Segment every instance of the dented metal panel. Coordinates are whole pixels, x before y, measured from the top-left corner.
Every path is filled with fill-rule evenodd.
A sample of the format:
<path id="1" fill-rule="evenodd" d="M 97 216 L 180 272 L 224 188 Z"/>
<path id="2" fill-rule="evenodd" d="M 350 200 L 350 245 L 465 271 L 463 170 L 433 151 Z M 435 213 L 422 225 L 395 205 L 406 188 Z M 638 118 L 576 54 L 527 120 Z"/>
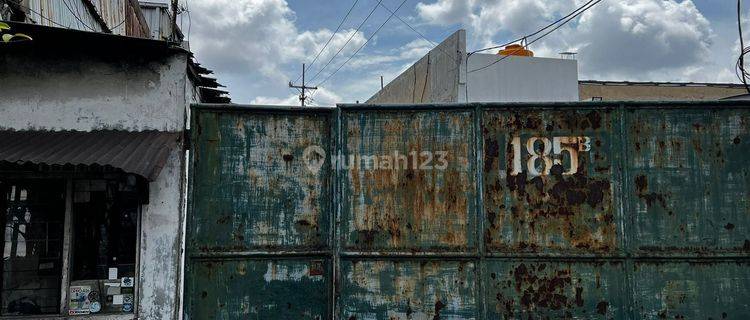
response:
<path id="1" fill-rule="evenodd" d="M 201 261 L 194 263 L 191 272 L 195 275 L 188 291 L 191 295 L 186 309 L 187 319 L 312 319 L 321 320 L 330 318 L 328 295 L 329 290 L 330 276 L 327 272 L 330 261 L 286 259 L 260 260 L 235 260 Z"/>
<path id="2" fill-rule="evenodd" d="M 617 205 L 613 192 L 619 180 L 619 152 L 618 119 L 616 111 L 610 108 L 580 108 L 573 110 L 524 109 L 484 110 L 482 125 L 483 149 L 484 216 L 486 220 L 484 239 L 488 251 L 502 253 L 558 254 L 564 253 L 589 254 L 613 253 L 620 246 Z"/>
<path id="3" fill-rule="evenodd" d="M 342 231 L 344 250 L 421 252 L 438 251 L 466 252 L 476 247 L 475 232 L 476 227 L 475 192 L 473 112 L 469 110 L 433 110 L 405 111 L 392 112 L 372 111 L 357 111 L 345 112 L 342 120 L 343 142 L 342 163 L 343 193 Z"/>
<path id="4" fill-rule="evenodd" d="M 323 249 L 327 247 L 330 215 L 330 198 L 332 192 L 328 165 L 317 171 L 309 170 L 303 158 L 306 149 L 311 146 L 318 146 L 324 150 L 330 150 L 330 113 L 309 113 L 303 114 L 246 112 L 202 112 L 196 118 L 194 127 L 195 132 L 193 202 L 191 250 L 207 253 L 218 253 L 230 251 L 250 251 L 260 249 Z"/>
<path id="5" fill-rule="evenodd" d="M 422 106 L 341 106 L 334 110 L 260 107 L 198 106 L 193 111 L 191 209 L 188 221 L 188 270 L 186 282 L 186 317 L 193 319 L 299 318 L 370 319 L 626 319 L 684 318 L 743 319 L 750 317 L 750 204 L 750 178 L 746 169 L 750 107 L 743 102 L 659 103 L 490 104 Z"/>
<path id="6" fill-rule="evenodd" d="M 626 112 L 627 134 L 627 167 L 629 171 L 624 189 L 629 200 L 628 215 L 633 218 L 632 241 L 633 250 L 648 255 L 673 255 L 696 254 L 703 255 L 750 254 L 750 169 L 747 165 L 750 155 L 750 109 L 633 109 Z"/>
<path id="7" fill-rule="evenodd" d="M 624 262 L 619 260 L 608 261 L 556 260 L 490 260 L 487 264 L 487 270 L 485 275 L 487 307 L 489 319 L 627 319 L 627 292 Z"/>
<path id="8" fill-rule="evenodd" d="M 746 261 L 646 261 L 635 263 L 632 268 L 634 304 L 635 316 L 640 319 L 750 319 L 750 264 Z"/>
<path id="9" fill-rule="evenodd" d="M 475 290 L 476 274 L 476 264 L 470 261 L 444 261 L 376 260 L 344 260 L 342 264 L 341 318 L 352 320 L 399 319 L 478 319 L 480 311 L 477 307 L 477 294 Z"/>

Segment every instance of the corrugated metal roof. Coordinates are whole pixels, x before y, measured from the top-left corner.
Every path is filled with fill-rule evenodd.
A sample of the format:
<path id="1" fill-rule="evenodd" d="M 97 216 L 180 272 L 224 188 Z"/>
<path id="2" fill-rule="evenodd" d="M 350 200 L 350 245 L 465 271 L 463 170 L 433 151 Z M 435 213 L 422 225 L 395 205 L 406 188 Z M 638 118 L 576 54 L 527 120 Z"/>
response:
<path id="1" fill-rule="evenodd" d="M 75 30 L 42 26 L 34 24 L 8 22 L 14 32 L 24 33 L 32 37 L 35 41 L 24 41 L 8 47 L 1 53 L 6 54 L 26 54 L 30 52 L 47 52 L 51 54 L 61 51 L 69 53 L 94 55 L 103 54 L 114 59 L 123 57 L 154 58 L 180 53 L 189 53 L 189 58 L 187 67 L 189 75 L 195 86 L 217 89 L 223 86 L 213 77 L 205 77 L 214 72 L 199 64 L 191 53 L 174 42 L 101 33 L 87 32 Z M 200 102 L 207 103 L 228 103 L 232 101 L 226 92 L 214 92 L 201 98 Z"/>
<path id="2" fill-rule="evenodd" d="M 111 130 L 101 131 L 84 132 L 76 131 L 0 131 L 0 161 L 7 161 L 13 163 L 32 163 L 54 165 L 94 165 L 109 166 L 121 169 L 126 172 L 137 174 L 153 181 L 158 175 L 165 163 L 171 149 L 176 147 L 181 134 L 154 131 L 132 132 Z"/>
<path id="3" fill-rule="evenodd" d="M 617 86 L 650 86 L 673 87 L 710 87 L 733 88 L 744 88 L 744 85 L 740 83 L 711 83 L 689 82 L 644 82 L 622 81 L 610 81 L 588 80 L 579 80 L 579 84 L 592 85 Z"/>

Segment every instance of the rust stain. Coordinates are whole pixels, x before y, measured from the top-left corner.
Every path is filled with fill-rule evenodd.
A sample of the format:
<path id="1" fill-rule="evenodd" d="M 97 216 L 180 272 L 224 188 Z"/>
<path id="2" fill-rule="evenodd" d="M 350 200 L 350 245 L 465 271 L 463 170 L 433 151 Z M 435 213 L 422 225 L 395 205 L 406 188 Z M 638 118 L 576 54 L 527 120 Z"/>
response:
<path id="1" fill-rule="evenodd" d="M 667 194 L 652 192 L 648 192 L 648 178 L 644 175 L 639 175 L 635 177 L 635 183 L 637 187 L 637 196 L 642 199 L 646 202 L 647 206 L 652 207 L 656 202 L 662 207 L 666 209 L 668 208 L 666 199 L 670 196 Z"/>
<path id="2" fill-rule="evenodd" d="M 597 311 L 598 314 L 602 315 L 606 315 L 608 306 L 608 303 L 605 301 L 600 301 L 597 305 L 596 307 Z"/>
<path id="3" fill-rule="evenodd" d="M 418 112 L 404 114 L 385 113 L 367 120 L 365 131 L 379 132 L 376 138 L 351 135 L 347 138 L 348 156 L 391 156 L 395 161 L 392 167 L 374 167 L 370 159 L 355 159 L 348 171 L 348 179 L 351 190 L 349 201 L 352 218 L 349 226 L 354 242 L 349 244 L 359 248 L 386 249 L 429 247 L 440 249 L 469 247 L 469 212 L 472 199 L 470 195 L 473 190 L 469 162 L 472 142 L 464 136 L 471 125 L 469 114 L 453 114 L 445 112 Z M 424 164 L 436 166 L 435 157 L 429 164 L 422 152 L 447 151 L 448 168 L 442 170 L 419 167 Z M 347 125 L 361 127 L 361 117 L 352 117 Z"/>
<path id="4" fill-rule="evenodd" d="M 609 130 L 609 113 L 601 111 L 588 111 L 583 113 L 553 112 L 524 113 L 486 112 L 483 123 L 484 161 L 485 218 L 488 223 L 483 237 L 489 248 L 507 251 L 537 252 L 551 250 L 610 252 L 616 248 L 616 225 L 614 211 L 612 207 L 612 168 L 605 151 L 605 141 L 599 135 L 592 135 L 591 142 L 594 147 L 591 152 L 578 153 L 578 171 L 570 175 L 563 174 L 568 170 L 558 163 L 551 166 L 548 175 L 530 176 L 526 170 L 513 174 L 515 155 L 511 138 L 518 136 L 577 136 L 588 130 Z M 531 157 L 524 151 L 520 162 L 525 165 Z M 581 146 L 575 143 L 570 146 L 578 150 Z M 504 154 L 498 154 L 498 150 L 504 150 Z"/>

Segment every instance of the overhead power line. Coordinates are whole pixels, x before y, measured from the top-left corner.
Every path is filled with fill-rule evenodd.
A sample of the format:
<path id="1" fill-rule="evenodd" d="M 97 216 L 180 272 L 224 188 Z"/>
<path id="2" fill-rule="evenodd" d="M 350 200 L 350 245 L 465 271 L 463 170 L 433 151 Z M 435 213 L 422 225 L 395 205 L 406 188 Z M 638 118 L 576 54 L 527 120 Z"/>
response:
<path id="1" fill-rule="evenodd" d="M 78 7 L 75 7 L 75 13 L 73 10 L 71 6 L 67 1 L 68 0 L 63 0 L 63 3 L 72 16 L 82 25 L 87 29 L 93 32 L 99 32 L 91 27 L 82 20 L 80 10 L 79 12 Z"/>
<path id="2" fill-rule="evenodd" d="M 322 81 L 317 85 L 318 87 L 325 83 L 332 77 L 345 65 L 352 59 L 353 59 L 360 50 L 365 47 L 370 40 L 381 30 L 384 25 L 388 23 L 398 10 L 405 4 L 407 0 L 403 0 L 400 4 L 378 28 L 366 40 L 353 54 L 332 73 L 330 74 Z M 380 4 L 381 0 L 377 3 Z"/>
<path id="3" fill-rule="evenodd" d="M 564 17 L 563 19 L 559 19 L 555 22 L 529 35 L 523 37 L 513 42 L 508 43 L 507 45 L 523 40 L 525 40 L 530 37 L 538 34 L 545 30 L 549 29 L 550 27 L 555 26 L 552 29 L 535 38 L 531 41 L 526 43 L 525 48 L 537 42 L 553 32 L 557 30 L 583 13 L 604 0 L 591 0 Z M 470 73 L 483 70 L 492 66 L 511 56 L 509 55 L 504 55 L 499 59 L 489 64 L 479 68 L 467 72 Z M 495 46 L 474 51 L 469 54 L 469 56 L 475 53 L 498 48 L 499 46 Z"/>
<path id="4" fill-rule="evenodd" d="M 744 56 L 750 52 L 750 47 L 745 47 L 743 38 L 741 12 L 741 0 L 737 0 L 737 19 L 739 36 L 740 46 L 740 54 L 737 61 L 735 70 L 737 77 L 741 80 L 749 94 L 750 92 L 750 86 L 748 86 L 747 78 L 750 77 L 750 74 L 745 70 L 744 61 Z"/>
<path id="5" fill-rule="evenodd" d="M 409 28 L 423 39 L 429 43 L 433 46 L 433 49 L 436 48 L 441 51 L 448 56 L 452 58 L 456 56 L 447 52 L 438 46 L 438 44 L 428 38 L 423 34 L 417 30 L 407 22 L 404 20 L 397 14 L 385 5 L 381 3 L 380 6 L 387 10 L 390 13 Z"/>
<path id="6" fill-rule="evenodd" d="M 327 47 L 338 32 L 349 16 L 355 7 L 359 0 L 355 0 L 352 5 L 335 30 L 331 35 L 324 45 L 318 52 L 312 61 L 308 66 L 308 68 L 311 68 L 318 59 L 322 53 Z M 301 77 L 301 74 L 299 77 L 293 82 L 297 82 Z"/>
<path id="7" fill-rule="evenodd" d="M 373 8 L 362 22 L 358 26 L 356 29 L 350 36 L 347 40 L 338 50 L 328 61 L 311 79 L 310 81 L 314 81 L 320 74 L 324 69 L 328 67 L 331 63 L 341 52 L 358 32 L 361 28 L 369 19 L 378 7 L 383 0 L 378 0 L 378 4 L 373 7 Z"/>
<path id="8" fill-rule="evenodd" d="M 499 45 L 484 48 L 473 51 L 471 54 L 490 50 L 502 48 L 506 46 L 534 36 L 556 25 L 564 20 L 569 18 L 577 12 L 582 9 L 588 6 L 595 1 L 600 2 L 596 0 L 589 0 L 589 1 L 580 6 L 575 10 L 553 22 L 538 30 L 533 33 L 524 36 L 506 43 Z"/>
<path id="9" fill-rule="evenodd" d="M 424 39 L 425 40 L 430 43 L 434 46 L 437 46 L 437 44 L 431 40 L 429 39 L 420 32 L 413 27 L 393 11 L 385 5 L 381 3 L 380 2 L 380 6 L 387 10 L 390 13 L 414 32 Z"/>

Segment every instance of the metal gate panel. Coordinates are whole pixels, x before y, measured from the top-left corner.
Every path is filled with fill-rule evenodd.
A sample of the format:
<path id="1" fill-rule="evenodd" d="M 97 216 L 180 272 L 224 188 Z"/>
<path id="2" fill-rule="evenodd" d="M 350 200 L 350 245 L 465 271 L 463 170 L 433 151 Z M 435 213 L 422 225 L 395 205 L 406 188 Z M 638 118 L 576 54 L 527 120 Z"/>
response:
<path id="1" fill-rule="evenodd" d="M 485 227 L 484 240 L 488 252 L 506 254 L 611 254 L 621 246 L 620 232 L 621 220 L 617 210 L 618 202 L 612 194 L 619 184 L 619 144 L 617 111 L 610 108 L 543 109 L 529 108 L 484 110 L 481 130 L 483 142 L 483 191 Z"/>
<path id="2" fill-rule="evenodd" d="M 192 159 L 190 193 L 190 214 L 187 221 L 186 298 L 185 319 L 331 319 L 332 315 L 333 252 L 330 247 L 333 190 L 334 184 L 330 165 L 323 160 L 332 149 L 333 113 L 332 109 L 314 109 L 294 110 L 286 108 L 262 107 L 257 108 L 201 106 L 192 109 Z"/>
<path id="3" fill-rule="evenodd" d="M 476 251 L 475 156 L 472 110 L 426 110 L 393 109 L 345 111 L 342 116 L 343 160 L 355 159 L 352 166 L 346 165 L 342 172 L 343 186 L 343 220 L 342 229 L 344 250 L 355 251 L 448 252 L 463 252 Z M 366 157 L 391 158 L 391 166 L 384 167 L 382 162 L 375 167 Z"/>
<path id="4" fill-rule="evenodd" d="M 331 130 L 330 113 L 305 113 L 251 112 L 199 112 L 194 128 L 195 133 L 193 203 L 191 248 L 205 253 L 235 251 L 245 251 L 276 248 L 285 250 L 309 248 L 322 249 L 327 247 L 330 226 L 332 185 L 329 165 L 325 164 L 319 171 L 309 170 L 305 157 L 310 147 L 330 153 Z"/>
<path id="5" fill-rule="evenodd" d="M 750 264 L 746 261 L 636 261 L 633 270 L 633 290 L 635 298 L 635 311 L 638 319 L 750 319 Z"/>
<path id="6" fill-rule="evenodd" d="M 627 303 L 628 292 L 626 284 L 624 261 L 542 260 L 515 260 L 488 260 L 485 276 L 488 319 L 626 319 L 628 310 Z"/>
<path id="7" fill-rule="evenodd" d="M 190 192 L 186 245 L 185 315 L 186 319 L 383 319 L 469 319 L 562 318 L 567 319 L 750 318 L 750 179 L 746 168 L 750 106 L 745 102 L 654 103 L 492 104 L 432 106 L 341 106 L 335 109 L 216 106 L 197 106 L 193 108 Z M 394 167 L 395 152 L 405 156 L 418 155 L 418 166 Z M 436 151 L 447 154 L 445 169 L 437 168 Z M 389 168 L 373 162 L 382 156 L 391 156 Z M 432 162 L 425 164 L 422 152 L 432 152 Z M 358 157 L 350 166 L 348 156 Z"/>
<path id="8" fill-rule="evenodd" d="M 708 111 L 704 109 L 642 109 L 631 109 L 627 113 L 627 167 L 629 171 L 625 191 L 629 200 L 628 215 L 633 217 L 633 251 L 648 255 L 717 255 L 736 254 L 747 255 L 750 251 L 750 170 L 747 165 L 750 142 L 750 112 L 746 109 L 717 109 Z"/>
<path id="9" fill-rule="evenodd" d="M 342 264 L 341 315 L 342 319 L 372 320 L 381 319 L 478 319 L 480 313 L 475 285 L 477 272 L 475 263 L 470 261 L 406 260 L 343 260 Z"/>
<path id="10" fill-rule="evenodd" d="M 326 260 L 292 259 L 243 259 L 235 260 L 201 261 L 195 263 L 192 269 L 194 276 L 189 291 L 192 295 L 186 311 L 190 319 L 312 319 L 321 320 L 330 318 L 329 302 L 330 278 L 328 271 L 330 262 Z"/>

